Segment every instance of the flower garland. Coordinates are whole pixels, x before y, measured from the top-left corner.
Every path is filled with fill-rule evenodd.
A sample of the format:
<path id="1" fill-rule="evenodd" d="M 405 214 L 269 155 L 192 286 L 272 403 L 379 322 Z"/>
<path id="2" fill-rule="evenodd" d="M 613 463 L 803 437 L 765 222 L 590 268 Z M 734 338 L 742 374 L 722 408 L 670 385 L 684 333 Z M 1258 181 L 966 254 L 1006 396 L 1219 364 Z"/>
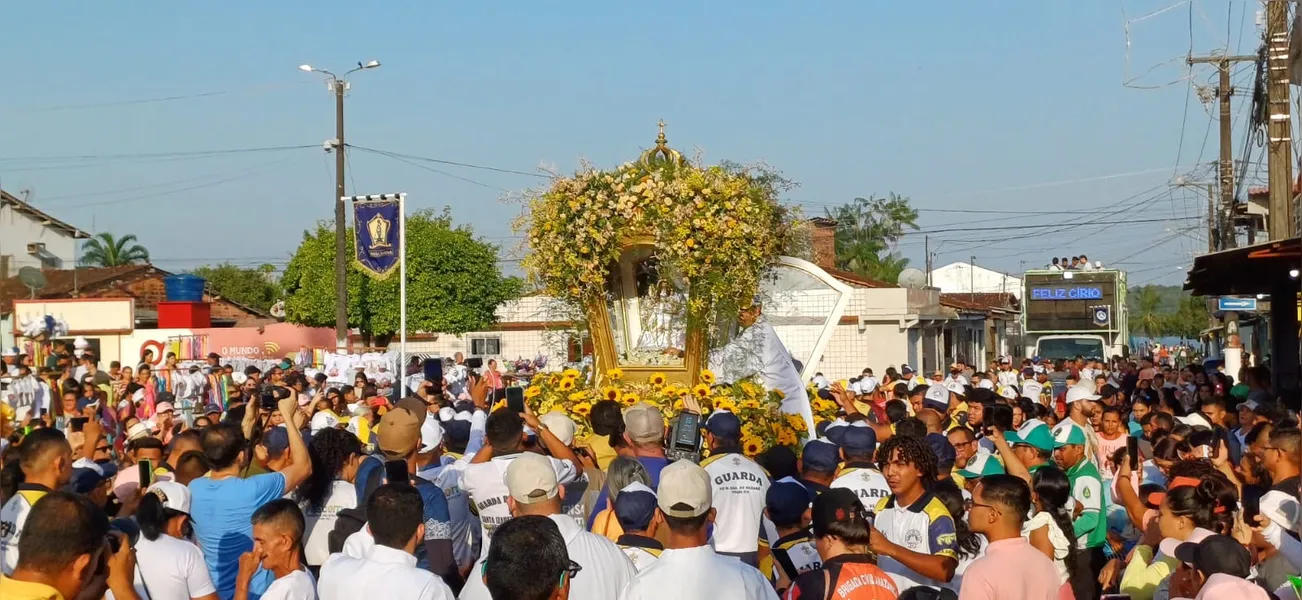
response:
<path id="1" fill-rule="evenodd" d="M 786 186 L 785 180 L 763 167 L 715 166 L 700 168 L 683 161 L 643 161 L 624 163 L 613 170 L 582 169 L 572 177 L 557 177 L 549 188 L 528 199 L 528 213 L 515 225 L 525 231 L 528 252 L 522 262 L 523 269 L 542 292 L 579 309 L 606 296 L 611 267 L 619 258 L 625 239 L 649 236 L 662 268 L 685 282 L 691 292 L 686 311 L 689 321 L 704 326 L 711 339 L 754 298 L 763 275 L 793 240 L 793 220 L 777 199 Z"/>
<path id="2" fill-rule="evenodd" d="M 606 371 L 607 384 L 599 388 L 586 383 L 591 379 L 587 374 L 574 369 L 535 377 L 523 394 L 533 412 L 540 415 L 560 411 L 570 416 L 577 425 L 576 440 L 593 434 L 588 418 L 597 402 L 605 400 L 617 402 L 625 407 L 644 402 L 659 409 L 664 416 L 667 429 L 671 419 L 684 409 L 684 397 L 693 396 L 705 414 L 721 410 L 735 413 L 743 424 L 741 443 L 743 452 L 750 457 L 776 446 L 786 446 L 799 453 L 801 442 L 809 433 L 801 416 L 780 412 L 781 392 L 766 391 L 763 385 L 755 381 L 745 380 L 729 385 L 715 385 L 715 375 L 707 369 L 700 373 L 701 383 L 692 388 L 670 382 L 665 374 L 655 373 L 645 382 L 629 382 L 624 380 L 622 371 L 616 368 Z M 814 397 L 811 403 L 814 407 L 816 423 L 835 419 L 836 403 Z M 506 405 L 504 400 L 493 409 Z"/>

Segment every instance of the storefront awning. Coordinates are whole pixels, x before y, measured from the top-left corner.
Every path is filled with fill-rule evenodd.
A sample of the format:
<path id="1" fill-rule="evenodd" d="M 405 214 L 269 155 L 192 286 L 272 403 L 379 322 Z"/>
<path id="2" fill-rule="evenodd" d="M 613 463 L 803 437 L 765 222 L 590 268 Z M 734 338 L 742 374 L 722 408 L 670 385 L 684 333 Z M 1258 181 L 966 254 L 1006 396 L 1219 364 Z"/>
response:
<path id="1" fill-rule="evenodd" d="M 1296 275 L 1291 276 L 1290 271 L 1296 271 L 1302 263 L 1302 239 L 1297 237 L 1211 253 L 1195 257 L 1193 266 L 1188 273 L 1184 288 L 1195 295 L 1206 296 L 1264 294 L 1290 282 L 1297 283 Z"/>

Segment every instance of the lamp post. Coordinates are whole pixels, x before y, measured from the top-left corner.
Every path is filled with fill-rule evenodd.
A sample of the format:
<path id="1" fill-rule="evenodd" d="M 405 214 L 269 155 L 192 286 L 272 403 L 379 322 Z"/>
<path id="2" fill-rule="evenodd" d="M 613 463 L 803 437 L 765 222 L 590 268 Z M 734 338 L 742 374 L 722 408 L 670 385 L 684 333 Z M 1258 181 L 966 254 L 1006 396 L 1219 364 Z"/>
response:
<path id="1" fill-rule="evenodd" d="M 331 142 L 327 142 L 334 148 L 336 163 L 336 189 L 334 194 L 336 246 L 335 261 L 336 287 L 336 314 L 335 325 L 337 346 L 336 350 L 341 353 L 347 351 L 348 343 L 346 267 L 347 263 L 346 250 L 346 222 L 345 205 L 342 199 L 345 195 L 345 165 L 344 104 L 345 92 L 349 89 L 348 76 L 362 70 L 377 68 L 381 65 L 376 59 L 365 63 L 359 62 L 356 67 L 339 76 L 330 71 L 316 68 L 308 64 L 299 65 L 299 70 L 310 73 L 321 73 L 328 77 L 328 87 L 335 96 L 336 116 L 336 138 Z"/>

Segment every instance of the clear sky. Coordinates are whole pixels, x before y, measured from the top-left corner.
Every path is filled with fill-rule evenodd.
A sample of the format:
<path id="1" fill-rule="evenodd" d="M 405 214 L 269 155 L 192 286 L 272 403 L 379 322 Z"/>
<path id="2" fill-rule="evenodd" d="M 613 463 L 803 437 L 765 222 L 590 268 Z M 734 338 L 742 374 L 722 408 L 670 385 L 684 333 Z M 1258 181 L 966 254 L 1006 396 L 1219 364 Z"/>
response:
<path id="1" fill-rule="evenodd" d="M 1192 254 L 1205 249 L 1205 196 L 1166 183 L 1215 157 L 1215 128 L 1187 79 L 1183 56 L 1221 49 L 1253 53 L 1257 44 L 1254 0 L 1195 0 L 907 2 L 903 0 L 493 3 L 300 1 L 203 3 L 134 0 L 130 2 L 10 2 L 1 7 L 4 89 L 0 102 L 0 184 L 8 191 L 31 190 L 34 204 L 83 229 L 136 234 L 163 268 L 176 270 L 227 259 L 238 264 L 285 263 L 305 228 L 332 214 L 333 160 L 320 146 L 333 135 L 333 102 L 321 77 L 296 70 L 302 62 L 341 72 L 360 61 L 381 60 L 384 67 L 354 75 L 347 111 L 349 144 L 388 151 L 534 173 L 542 166 L 569 172 L 584 158 L 602 167 L 629 160 L 654 141 L 657 119 L 667 120 L 670 145 L 708 160 L 765 161 L 801 184 L 788 198 L 812 215 L 858 196 L 895 192 L 911 198 L 940 264 L 969 260 L 1010 272 L 1045 264 L 1050 257 L 1080 254 L 1130 268 L 1134 283 L 1178 283 Z M 349 193 L 408 192 L 412 208 L 449 206 L 456 219 L 510 252 L 516 244 L 508 223 L 520 207 L 497 202 L 503 192 L 542 185 L 542 178 L 389 158 L 356 150 L 350 156 Z M 923 235 L 905 238 L 899 250 L 922 266 Z M 1235 72 L 1244 107 L 1252 75 L 1246 66 Z M 1215 75 L 1206 67 L 1192 71 L 1192 82 L 1205 85 Z M 271 147 L 301 148 L 206 154 Z M 991 231 L 941 231 L 986 226 Z"/>

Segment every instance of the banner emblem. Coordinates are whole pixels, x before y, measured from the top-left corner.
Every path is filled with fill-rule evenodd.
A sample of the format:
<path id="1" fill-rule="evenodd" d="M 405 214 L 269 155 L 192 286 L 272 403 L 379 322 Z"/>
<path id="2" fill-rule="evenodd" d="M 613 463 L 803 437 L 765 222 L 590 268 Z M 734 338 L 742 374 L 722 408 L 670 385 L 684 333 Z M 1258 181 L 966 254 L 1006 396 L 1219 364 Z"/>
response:
<path id="1" fill-rule="evenodd" d="M 382 200 L 378 201 L 354 201 L 354 209 L 356 261 L 361 270 L 376 279 L 384 279 L 393 274 L 398 265 L 399 229 L 399 205 L 397 201 Z"/>

